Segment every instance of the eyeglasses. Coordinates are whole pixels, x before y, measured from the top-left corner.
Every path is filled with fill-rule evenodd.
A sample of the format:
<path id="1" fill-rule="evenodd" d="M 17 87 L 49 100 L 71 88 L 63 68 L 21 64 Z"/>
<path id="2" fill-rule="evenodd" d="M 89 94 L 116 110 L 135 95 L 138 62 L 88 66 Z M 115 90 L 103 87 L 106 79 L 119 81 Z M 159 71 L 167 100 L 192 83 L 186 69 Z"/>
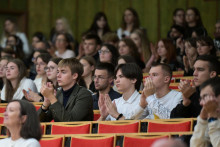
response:
<path id="1" fill-rule="evenodd" d="M 94 76 L 92 77 L 93 81 L 96 80 L 101 80 L 101 81 L 108 78 L 107 76 L 106 78 L 102 76 Z"/>
<path id="2" fill-rule="evenodd" d="M 50 70 L 51 71 L 52 71 L 56 68 L 52 66 L 48 67 L 45 67 L 44 69 L 46 72 Z"/>
<path id="3" fill-rule="evenodd" d="M 98 53 L 101 54 L 103 53 L 104 54 L 111 52 L 108 50 L 99 50 Z"/>

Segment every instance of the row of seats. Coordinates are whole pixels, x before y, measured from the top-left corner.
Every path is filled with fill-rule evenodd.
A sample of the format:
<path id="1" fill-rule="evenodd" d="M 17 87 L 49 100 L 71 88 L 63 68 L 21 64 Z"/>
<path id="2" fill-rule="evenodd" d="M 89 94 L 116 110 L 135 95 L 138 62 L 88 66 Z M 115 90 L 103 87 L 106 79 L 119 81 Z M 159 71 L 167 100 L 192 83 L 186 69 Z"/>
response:
<path id="1" fill-rule="evenodd" d="M 98 121 L 76 122 L 59 122 L 41 123 L 42 129 L 42 133 L 45 134 L 57 135 L 58 134 L 94 134 L 99 133 L 97 134 L 110 133 L 139 133 L 168 132 L 191 132 L 193 131 L 193 127 L 196 123 L 196 119 L 190 118 L 186 118 L 188 119 L 172 119 L 144 120 L 135 120 L 113 121 Z M 1 125 L 0 130 L 2 135 L 6 135 L 5 126 Z"/>
<path id="2" fill-rule="evenodd" d="M 104 147 L 102 146 L 109 147 L 138 147 L 147 147 L 151 146 L 154 141 L 160 139 L 164 138 L 179 137 L 185 135 L 192 135 L 192 132 L 175 132 L 171 133 L 134 133 L 114 134 L 96 134 L 66 135 L 43 135 L 42 139 L 40 141 L 41 147 L 50 147 L 48 146 L 55 147 L 84 147 Z M 5 138 L 7 137 L 5 136 L 0 136 L 0 139 Z"/>

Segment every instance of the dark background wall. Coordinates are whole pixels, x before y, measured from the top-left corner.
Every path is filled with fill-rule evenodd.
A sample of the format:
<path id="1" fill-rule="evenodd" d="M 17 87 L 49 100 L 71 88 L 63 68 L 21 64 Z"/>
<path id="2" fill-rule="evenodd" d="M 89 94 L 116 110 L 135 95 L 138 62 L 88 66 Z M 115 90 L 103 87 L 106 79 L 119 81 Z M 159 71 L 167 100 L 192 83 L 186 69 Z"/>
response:
<path id="1" fill-rule="evenodd" d="M 179 7 L 185 9 L 189 7 L 194 6 L 200 10 L 204 25 L 207 29 L 210 36 L 213 36 L 214 26 L 216 20 L 220 18 L 220 0 L 0 0 L 0 34 L 2 31 L 2 25 L 5 18 L 9 16 L 16 17 L 21 31 L 25 31 L 30 40 L 32 34 L 37 31 L 42 31 L 48 38 L 50 30 L 54 25 L 56 18 L 63 16 L 68 19 L 75 37 L 80 40 L 81 33 L 85 31 L 90 25 L 96 12 L 101 11 L 105 12 L 107 16 L 110 26 L 112 30 L 116 30 L 120 25 L 122 17 L 123 11 L 128 7 L 132 7 L 137 10 L 141 21 L 141 26 L 147 29 L 148 35 L 150 40 L 154 42 L 161 38 L 166 37 L 167 32 L 172 24 L 172 13 L 174 9 Z"/>

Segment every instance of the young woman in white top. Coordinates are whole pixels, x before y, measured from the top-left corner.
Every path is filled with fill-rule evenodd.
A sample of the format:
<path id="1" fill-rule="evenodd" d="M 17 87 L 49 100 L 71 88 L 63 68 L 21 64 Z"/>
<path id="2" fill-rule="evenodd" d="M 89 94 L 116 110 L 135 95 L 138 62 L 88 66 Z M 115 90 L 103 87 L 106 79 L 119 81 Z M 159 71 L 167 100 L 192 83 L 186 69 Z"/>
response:
<path id="1" fill-rule="evenodd" d="M 88 30 L 85 32 L 86 34 L 90 33 L 98 35 L 101 40 L 102 38 L 106 33 L 111 32 L 111 30 L 109 26 L 107 18 L 104 12 L 98 12 L 97 14 L 96 12 L 95 18 L 94 16 L 93 22 Z"/>
<path id="2" fill-rule="evenodd" d="M 36 86 L 32 80 L 26 78 L 26 67 L 23 62 L 19 59 L 14 59 L 10 61 L 9 61 L 6 67 L 6 83 L 3 88 L 1 94 L 1 99 L 8 102 L 12 100 L 13 99 L 22 99 L 24 95 L 23 95 L 22 91 L 23 89 L 28 90 L 29 87 L 32 91 L 38 92 Z"/>
<path id="3" fill-rule="evenodd" d="M 151 56 L 150 43 L 146 35 L 143 31 L 144 30 L 138 29 L 134 30 L 131 34 L 130 37 L 136 45 L 141 56 L 141 60 L 145 63 L 145 67 L 144 72 L 148 72 L 150 68 L 151 62 L 154 59 L 149 60 Z"/>
<path id="4" fill-rule="evenodd" d="M 121 39 L 129 36 L 131 32 L 140 27 L 140 24 L 138 14 L 133 8 L 127 8 L 124 12 L 122 19 L 121 29 L 120 27 L 117 31 L 117 34 L 120 40 Z"/>
<path id="5" fill-rule="evenodd" d="M 46 71 L 44 70 L 48 63 L 51 57 L 50 54 L 46 53 L 41 53 L 43 54 L 38 55 L 36 59 L 36 68 L 37 76 L 34 81 L 35 85 L 36 84 L 38 92 L 40 92 L 40 91 L 42 84 L 46 83 L 47 78 L 46 73 Z"/>
<path id="6" fill-rule="evenodd" d="M 55 46 L 57 50 L 55 53 L 56 56 L 62 58 L 68 58 L 75 57 L 75 54 L 70 44 L 70 40 L 67 33 L 61 33 L 57 34 L 57 35 L 55 43 Z"/>
<path id="7" fill-rule="evenodd" d="M 23 44 L 23 50 L 26 55 L 29 55 L 30 53 L 29 44 L 28 46 L 28 41 L 25 34 L 23 32 L 19 32 L 18 29 L 17 25 L 15 20 L 11 18 L 7 18 L 5 21 L 4 25 L 4 29 L 1 39 L 1 45 L 2 47 L 6 47 L 6 41 L 9 35 L 15 35 L 17 36 L 22 40 Z"/>
<path id="8" fill-rule="evenodd" d="M 5 147 L 40 147 L 40 145 L 39 141 L 41 138 L 41 129 L 40 124 L 37 113 L 35 108 L 32 104 L 27 101 L 21 100 L 13 100 L 7 105 L 6 110 L 4 113 L 4 126 L 6 126 L 9 132 L 9 138 L 7 138 L 0 140 L 0 146 Z"/>
<path id="9" fill-rule="evenodd" d="M 134 63 L 129 63 L 125 64 L 121 64 L 115 69 L 116 75 L 115 84 L 119 92 L 123 94 L 121 98 L 115 99 L 112 103 L 108 94 L 104 96 L 100 94 L 99 101 L 99 107 L 101 116 L 98 120 L 111 120 L 130 119 L 138 119 L 140 116 L 140 114 L 136 114 L 136 112 L 142 112 L 144 109 L 139 104 L 140 99 L 141 95 L 138 91 L 140 90 L 140 84 L 141 86 L 143 76 L 140 68 Z M 139 111 L 136 110 L 141 110 Z"/>
<path id="10" fill-rule="evenodd" d="M 70 38 L 71 43 L 74 43 L 73 33 L 70 27 L 70 25 L 68 21 L 65 17 L 61 17 L 57 19 L 56 20 L 55 25 L 52 29 L 50 33 L 50 42 L 54 45 L 55 45 L 55 41 L 58 34 L 61 33 L 67 33 L 68 35 L 69 40 Z"/>
<path id="11" fill-rule="evenodd" d="M 63 59 L 61 58 L 51 58 L 51 59 L 48 63 L 46 67 L 44 69 L 46 72 L 47 78 L 47 82 L 51 82 L 55 88 L 56 89 L 58 88 L 57 79 L 57 75 L 58 63 Z M 23 90 L 24 95 L 27 100 L 37 102 L 43 101 L 43 97 L 38 93 L 31 91 L 31 89 L 28 90 L 30 91 Z"/>

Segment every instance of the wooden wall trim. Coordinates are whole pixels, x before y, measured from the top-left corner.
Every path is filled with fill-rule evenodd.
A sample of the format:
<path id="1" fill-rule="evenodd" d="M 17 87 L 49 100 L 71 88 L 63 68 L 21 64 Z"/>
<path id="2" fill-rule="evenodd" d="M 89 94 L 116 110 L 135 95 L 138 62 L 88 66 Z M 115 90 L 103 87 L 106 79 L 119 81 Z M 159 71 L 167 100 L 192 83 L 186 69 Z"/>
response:
<path id="1" fill-rule="evenodd" d="M 75 40 L 79 34 L 78 24 L 79 20 L 79 0 L 76 0 L 76 22 L 78 23 L 75 23 L 76 30 L 75 33 Z M 82 39 L 80 38 L 76 39 L 79 41 Z"/>
<path id="2" fill-rule="evenodd" d="M 160 17 L 161 19 L 160 14 L 161 14 L 160 11 L 160 0 L 157 0 L 157 14 L 158 12 L 157 17 L 157 22 L 158 20 L 157 25 L 157 40 L 161 39 L 161 31 L 160 26 L 161 28 L 161 24 Z"/>
<path id="3" fill-rule="evenodd" d="M 50 20 L 49 24 L 51 28 L 52 28 L 54 24 L 53 21 L 53 0 L 50 0 L 50 11 L 49 9 L 50 13 Z M 49 33 L 49 35 L 50 35 L 50 34 Z"/>
<path id="4" fill-rule="evenodd" d="M 219 15 L 219 0 L 217 0 L 216 3 L 216 22 L 219 18 L 220 20 Z"/>

